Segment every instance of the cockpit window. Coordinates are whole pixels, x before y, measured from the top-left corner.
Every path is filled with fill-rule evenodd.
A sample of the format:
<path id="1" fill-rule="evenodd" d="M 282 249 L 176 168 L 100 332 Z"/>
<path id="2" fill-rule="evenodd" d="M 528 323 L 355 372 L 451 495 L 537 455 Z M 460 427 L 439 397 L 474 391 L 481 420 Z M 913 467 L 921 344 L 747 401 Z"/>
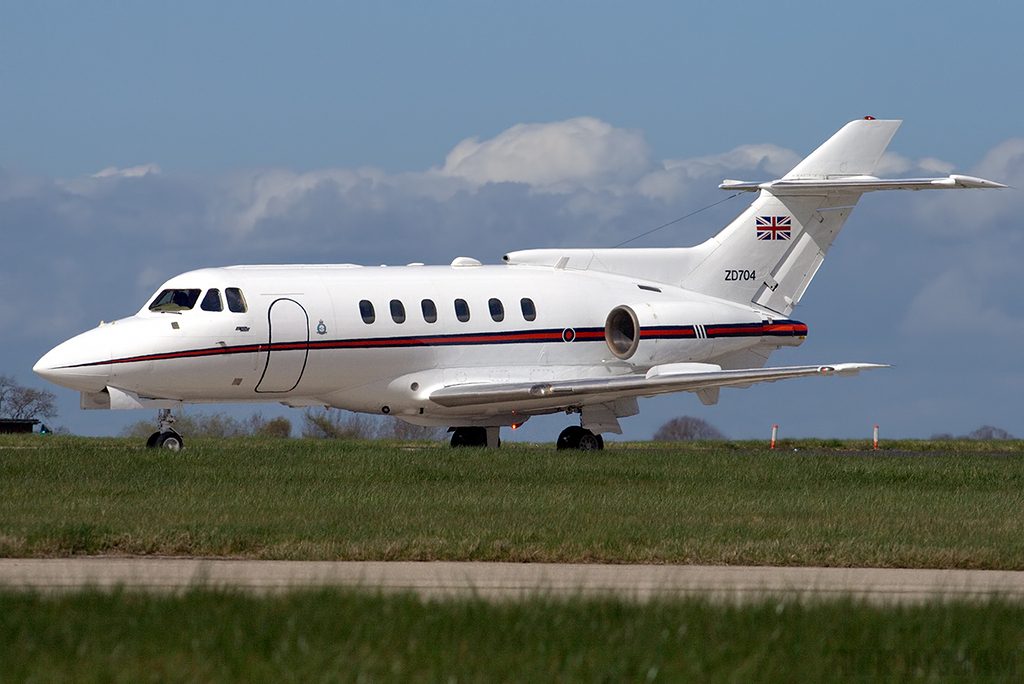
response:
<path id="1" fill-rule="evenodd" d="M 201 303 L 200 308 L 205 311 L 219 312 L 223 310 L 223 307 L 218 288 L 208 290 Z"/>
<path id="2" fill-rule="evenodd" d="M 229 311 L 237 313 L 245 313 L 247 309 L 246 303 L 243 294 L 239 288 L 230 287 L 225 289 L 225 294 Z"/>
<path id="3" fill-rule="evenodd" d="M 148 310 L 155 311 L 166 311 L 171 312 L 178 311 L 191 310 L 195 305 L 199 297 L 201 289 L 168 289 L 162 291 L 150 305 Z"/>

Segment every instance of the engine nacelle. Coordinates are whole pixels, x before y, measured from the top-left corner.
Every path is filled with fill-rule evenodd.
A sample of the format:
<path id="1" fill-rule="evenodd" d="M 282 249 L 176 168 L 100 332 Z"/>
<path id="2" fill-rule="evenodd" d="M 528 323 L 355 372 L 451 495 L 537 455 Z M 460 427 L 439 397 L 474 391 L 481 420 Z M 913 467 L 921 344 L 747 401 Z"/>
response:
<path id="1" fill-rule="evenodd" d="M 608 315 L 605 325 L 605 340 L 612 353 L 620 359 L 628 360 L 635 354 L 640 342 L 640 322 L 633 308 L 622 305 L 613 309 Z"/>
<path id="2" fill-rule="evenodd" d="M 704 362 L 712 355 L 762 344 L 771 322 L 753 310 L 743 307 L 727 310 L 699 301 L 649 302 L 618 305 L 610 311 L 605 321 L 605 341 L 612 354 L 636 367 L 646 367 L 669 362 Z M 773 340 L 773 346 L 785 342 Z"/>

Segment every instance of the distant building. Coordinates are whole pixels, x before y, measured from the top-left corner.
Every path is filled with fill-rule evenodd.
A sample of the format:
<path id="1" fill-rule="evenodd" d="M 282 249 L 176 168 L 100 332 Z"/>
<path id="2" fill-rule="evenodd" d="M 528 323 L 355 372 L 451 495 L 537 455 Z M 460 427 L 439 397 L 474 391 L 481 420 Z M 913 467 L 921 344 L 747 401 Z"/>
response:
<path id="1" fill-rule="evenodd" d="M 29 433 L 33 433 L 35 425 L 40 424 L 40 421 L 36 419 L 0 419 L 0 434 Z M 42 429 L 45 431 L 45 427 Z"/>

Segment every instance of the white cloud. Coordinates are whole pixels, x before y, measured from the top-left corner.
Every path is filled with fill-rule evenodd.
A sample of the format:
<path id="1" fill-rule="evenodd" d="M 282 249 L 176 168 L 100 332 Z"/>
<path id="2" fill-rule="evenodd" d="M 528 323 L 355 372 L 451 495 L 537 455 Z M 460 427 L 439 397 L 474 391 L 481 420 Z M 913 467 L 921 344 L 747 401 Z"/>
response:
<path id="1" fill-rule="evenodd" d="M 447 155 L 444 167 L 438 171 L 443 176 L 461 178 L 477 185 L 505 182 L 526 183 L 538 190 L 554 192 L 568 192 L 581 187 L 593 189 L 632 182 L 650 166 L 650 150 L 641 132 L 616 128 L 592 117 L 581 117 L 548 124 L 519 124 L 484 142 L 472 138 L 462 141 Z"/>
<path id="2" fill-rule="evenodd" d="M 151 174 L 157 174 L 161 172 L 157 164 L 152 163 L 123 169 L 111 167 L 102 170 L 92 175 L 93 178 L 108 178 L 112 177 L 129 178 L 133 178 L 142 177 Z"/>
<path id="3" fill-rule="evenodd" d="M 582 117 L 554 123 L 516 125 L 489 140 L 466 139 L 447 155 L 445 166 L 424 171 L 391 175 L 374 168 L 321 170 L 302 174 L 280 169 L 236 173 L 222 180 L 222 191 L 212 200 L 211 219 L 241 237 L 253 231 L 263 222 L 302 216 L 315 193 L 334 196 L 340 213 L 385 214 L 403 202 L 426 201 L 433 205 L 451 201 L 459 193 L 478 193 L 483 186 L 505 183 L 519 184 L 534 195 L 556 195 L 565 197 L 557 211 L 558 216 L 606 223 L 636 210 L 636 202 L 646 203 L 653 199 L 668 204 L 688 200 L 694 192 L 715 195 L 719 181 L 736 174 L 757 179 L 781 176 L 800 160 L 792 151 L 769 145 L 745 145 L 720 155 L 655 163 L 640 132 L 617 128 L 593 118 Z"/>
<path id="4" fill-rule="evenodd" d="M 1005 230 L 1019 231 L 1024 222 L 1021 218 L 1024 214 L 1024 192 L 1019 188 L 1024 188 L 1024 138 L 1012 138 L 993 147 L 978 164 L 963 173 L 988 179 L 1008 185 L 1008 189 L 941 193 L 941 197 L 919 198 L 913 203 L 915 222 L 933 234 L 947 236 Z"/>
<path id="5" fill-rule="evenodd" d="M 662 168 L 645 175 L 636 185 L 637 191 L 644 196 L 668 201 L 685 194 L 699 180 L 701 186 L 708 185 L 713 187 L 738 171 L 748 172 L 752 177 L 740 180 L 765 181 L 780 177 L 796 165 L 800 158 L 794 152 L 768 144 L 744 145 L 722 154 L 683 160 L 667 160 L 661 163 Z"/>
<path id="6" fill-rule="evenodd" d="M 910 303 L 903 327 L 905 333 L 913 337 L 925 336 L 931 339 L 959 339 L 981 337 L 990 341 L 996 338 L 1011 340 L 1015 345 L 1024 334 L 1024 309 L 1016 293 L 1018 288 L 1013 283 L 1021 260 L 1024 256 L 1024 240 L 991 240 L 980 243 L 973 241 L 965 243 L 959 253 L 959 258 L 927 282 Z"/>
<path id="7" fill-rule="evenodd" d="M 299 174 L 282 168 L 235 173 L 221 180 L 221 192 L 211 200 L 211 220 L 241 236 L 255 230 L 261 222 L 277 220 L 300 213 L 316 192 L 335 195 L 338 203 L 359 212 L 386 213 L 397 203 L 410 200 L 449 201 L 459 192 L 476 193 L 483 185 L 499 183 L 523 184 L 532 192 L 573 195 L 564 208 L 572 215 L 618 215 L 618 203 L 612 196 L 632 193 L 631 184 L 651 166 L 649 150 L 640 132 L 618 129 L 596 119 L 585 117 L 555 123 L 516 125 L 488 141 L 464 140 L 448 154 L 444 167 L 392 176 L 377 168 L 329 169 Z"/>
<path id="8" fill-rule="evenodd" d="M 6 169 L 0 168 L 0 203 L 4 203 L 22 199 L 31 201 L 45 194 L 52 185 L 52 180 L 41 176 L 29 176 L 17 175 Z"/>
<path id="9" fill-rule="evenodd" d="M 994 146 L 974 168 L 975 172 L 981 174 L 988 174 L 997 179 L 1006 179 L 1002 181 L 1017 188 L 1024 187 L 1024 138 L 1012 138 Z"/>
<path id="10" fill-rule="evenodd" d="M 956 169 L 953 164 L 934 158 L 925 158 L 917 160 L 913 160 L 888 150 L 883 155 L 875 169 L 873 175 L 882 178 L 921 177 L 943 176 L 951 173 Z"/>

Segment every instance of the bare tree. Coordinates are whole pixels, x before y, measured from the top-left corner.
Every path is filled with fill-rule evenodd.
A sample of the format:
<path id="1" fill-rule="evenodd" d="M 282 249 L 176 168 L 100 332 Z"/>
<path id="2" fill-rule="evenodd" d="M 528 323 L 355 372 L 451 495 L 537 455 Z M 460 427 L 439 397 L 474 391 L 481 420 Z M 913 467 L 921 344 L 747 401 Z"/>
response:
<path id="1" fill-rule="evenodd" d="M 435 440 L 440 438 L 444 433 L 443 428 L 422 426 L 412 424 L 393 417 L 390 417 L 385 420 L 379 433 L 380 437 L 385 438 L 410 441 L 417 440 Z"/>
<path id="2" fill-rule="evenodd" d="M 1015 438 L 1005 430 L 991 426 L 985 425 L 973 431 L 966 436 L 970 439 L 979 440 L 1011 440 Z"/>
<path id="3" fill-rule="evenodd" d="M 933 434 L 930 439 L 934 441 L 947 440 L 1012 440 L 1016 438 L 1005 430 L 991 426 L 986 425 L 977 429 L 966 435 L 955 436 L 950 433 L 945 433 Z"/>
<path id="4" fill-rule="evenodd" d="M 257 436 L 264 437 L 287 438 L 291 437 L 292 426 L 291 421 L 283 417 L 278 417 L 265 422 L 255 433 Z"/>
<path id="5" fill-rule="evenodd" d="M 654 441 L 665 441 L 669 442 L 703 440 L 723 440 L 728 439 L 725 435 L 702 419 L 686 416 L 675 418 L 662 425 L 653 436 Z"/>
<path id="6" fill-rule="evenodd" d="M 0 417 L 22 420 L 38 418 L 52 418 L 57 415 L 56 396 L 48 391 L 21 386 L 11 377 L 4 375 L 0 375 Z"/>
<path id="7" fill-rule="evenodd" d="M 303 413 L 303 437 L 334 439 L 342 438 L 355 439 L 385 439 L 408 440 L 438 439 L 443 433 L 441 428 L 422 427 L 410 424 L 390 416 L 373 416 L 340 410 L 310 408 Z"/>
<path id="8" fill-rule="evenodd" d="M 307 408 L 303 414 L 302 437 L 325 439 L 371 439 L 426 440 L 438 439 L 444 434 L 442 429 L 412 425 L 390 416 L 374 416 L 341 410 L 320 408 Z M 248 436 L 289 438 L 292 432 L 292 423 L 286 418 L 280 417 L 268 420 L 258 413 L 241 420 L 221 412 L 209 414 L 192 414 L 183 412 L 176 415 L 174 429 L 184 436 L 228 439 Z M 119 434 L 123 437 L 145 439 L 155 430 L 155 422 L 147 419 L 125 427 Z"/>
<path id="9" fill-rule="evenodd" d="M 303 423 L 302 436 L 309 438 L 336 439 L 371 439 L 376 437 L 378 428 L 377 421 L 368 416 L 344 411 L 332 411 L 326 408 L 307 408 L 303 415 Z"/>
<path id="10" fill-rule="evenodd" d="M 254 413 L 248 419 L 238 420 L 222 412 L 218 412 L 211 414 L 193 414 L 182 413 L 175 416 L 174 429 L 184 435 L 195 437 L 207 437 L 227 439 L 248 436 L 289 437 L 291 433 L 291 422 L 282 417 L 268 420 L 258 413 Z M 120 436 L 144 439 L 155 430 L 155 422 L 148 419 L 127 426 L 121 431 Z"/>

